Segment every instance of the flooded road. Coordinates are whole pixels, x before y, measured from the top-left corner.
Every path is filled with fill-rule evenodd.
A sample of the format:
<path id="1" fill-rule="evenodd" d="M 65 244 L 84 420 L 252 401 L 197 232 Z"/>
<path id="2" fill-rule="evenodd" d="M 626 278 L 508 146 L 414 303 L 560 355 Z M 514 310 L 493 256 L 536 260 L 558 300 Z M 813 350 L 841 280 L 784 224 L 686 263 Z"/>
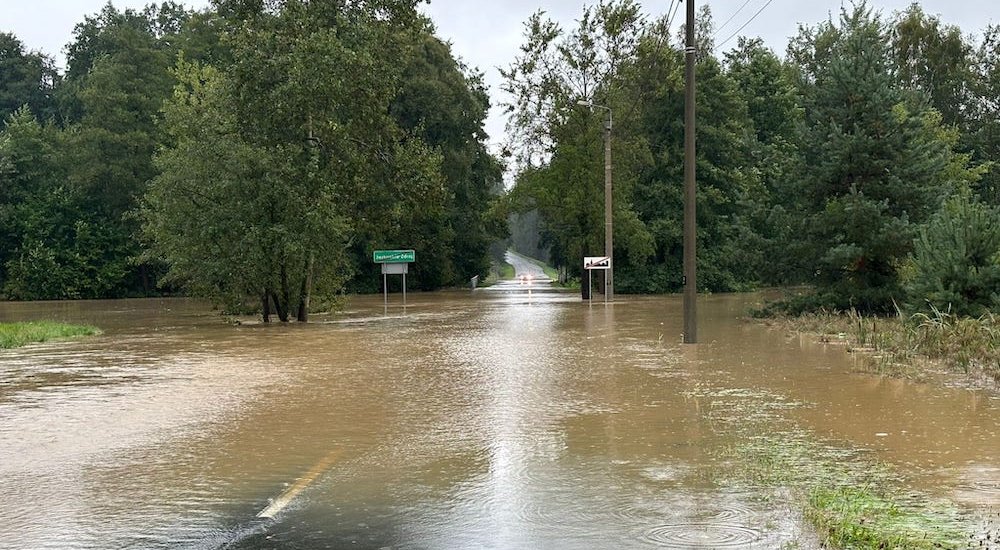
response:
<path id="1" fill-rule="evenodd" d="M 935 387 L 855 373 L 853 359 L 841 349 L 797 339 L 739 320 L 757 297 L 745 295 L 703 297 L 699 305 L 701 345 L 681 346 L 681 297 L 618 297 L 612 305 L 581 303 L 578 293 L 516 283 L 477 290 L 408 295 L 409 306 L 383 309 L 382 296 L 352 298 L 345 313 L 302 326 L 229 325 L 198 302 L 183 300 L 0 304 L 0 321 L 42 318 L 95 324 L 105 331 L 98 337 L 0 352 L 0 548 L 744 548 L 817 547 L 819 543 L 787 494 L 732 481 L 747 442 L 805 440 L 832 453 L 873 458 L 895 469 L 903 487 L 977 511 L 1000 506 L 1000 399 L 982 392 Z"/>

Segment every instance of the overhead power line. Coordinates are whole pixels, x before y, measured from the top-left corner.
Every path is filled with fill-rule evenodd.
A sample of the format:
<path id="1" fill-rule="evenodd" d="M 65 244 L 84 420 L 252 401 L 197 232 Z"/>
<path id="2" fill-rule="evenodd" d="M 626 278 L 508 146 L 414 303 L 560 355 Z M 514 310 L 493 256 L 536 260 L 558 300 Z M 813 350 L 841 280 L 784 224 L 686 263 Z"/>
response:
<path id="1" fill-rule="evenodd" d="M 668 37 L 676 14 L 684 0 L 678 0 L 675 5 L 673 0 L 671 1 L 671 6 L 668 10 L 667 28 L 666 29 Z"/>
<path id="2" fill-rule="evenodd" d="M 745 0 L 741 6 L 720 26 L 716 30 L 713 34 L 713 38 L 719 34 L 740 12 L 749 4 L 751 0 Z"/>
<path id="3" fill-rule="evenodd" d="M 723 46 L 735 37 L 745 28 L 757 18 L 774 0 L 768 0 L 753 16 L 731 35 L 723 41 L 717 45 L 717 48 L 721 48 Z"/>

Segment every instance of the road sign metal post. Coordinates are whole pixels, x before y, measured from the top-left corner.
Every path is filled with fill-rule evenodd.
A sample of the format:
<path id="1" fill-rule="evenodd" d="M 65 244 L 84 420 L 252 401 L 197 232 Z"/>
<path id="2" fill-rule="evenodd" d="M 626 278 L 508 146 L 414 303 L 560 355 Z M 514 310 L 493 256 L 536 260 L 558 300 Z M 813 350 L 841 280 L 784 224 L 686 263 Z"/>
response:
<path id="1" fill-rule="evenodd" d="M 383 277 L 384 307 L 387 309 L 388 303 L 388 293 L 387 276 L 391 274 L 398 274 L 402 276 L 402 291 L 403 305 L 406 306 L 406 278 L 409 263 L 415 262 L 415 251 L 408 249 L 406 250 L 375 250 L 373 253 L 373 261 L 380 264 Z"/>
<path id="2" fill-rule="evenodd" d="M 594 305 L 594 283 L 591 277 L 592 270 L 587 269 L 587 303 L 590 305 Z"/>

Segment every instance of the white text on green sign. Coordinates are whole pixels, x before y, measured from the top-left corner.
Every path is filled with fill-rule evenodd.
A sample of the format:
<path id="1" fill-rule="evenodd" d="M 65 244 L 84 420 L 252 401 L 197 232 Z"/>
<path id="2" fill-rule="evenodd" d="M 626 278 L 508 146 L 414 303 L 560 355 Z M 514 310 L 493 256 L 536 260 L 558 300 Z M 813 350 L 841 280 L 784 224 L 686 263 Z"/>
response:
<path id="1" fill-rule="evenodd" d="M 373 254 L 373 261 L 376 263 L 410 263 L 415 262 L 415 250 L 376 250 Z"/>

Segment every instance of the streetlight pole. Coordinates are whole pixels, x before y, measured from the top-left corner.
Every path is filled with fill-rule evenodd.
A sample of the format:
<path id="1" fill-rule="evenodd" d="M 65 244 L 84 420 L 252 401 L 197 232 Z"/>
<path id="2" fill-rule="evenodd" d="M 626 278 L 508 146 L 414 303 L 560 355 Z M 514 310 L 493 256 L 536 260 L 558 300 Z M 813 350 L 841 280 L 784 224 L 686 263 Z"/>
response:
<path id="1" fill-rule="evenodd" d="M 605 256 L 609 258 L 609 267 L 606 271 L 604 292 L 606 301 L 613 301 L 614 297 L 613 271 L 614 267 L 613 252 L 613 221 L 612 198 L 612 172 L 611 139 L 613 120 L 612 111 L 608 106 L 596 105 L 591 101 L 579 100 L 578 105 L 605 110 L 607 114 L 604 136 L 605 171 L 605 203 L 604 207 L 605 229 Z"/>

